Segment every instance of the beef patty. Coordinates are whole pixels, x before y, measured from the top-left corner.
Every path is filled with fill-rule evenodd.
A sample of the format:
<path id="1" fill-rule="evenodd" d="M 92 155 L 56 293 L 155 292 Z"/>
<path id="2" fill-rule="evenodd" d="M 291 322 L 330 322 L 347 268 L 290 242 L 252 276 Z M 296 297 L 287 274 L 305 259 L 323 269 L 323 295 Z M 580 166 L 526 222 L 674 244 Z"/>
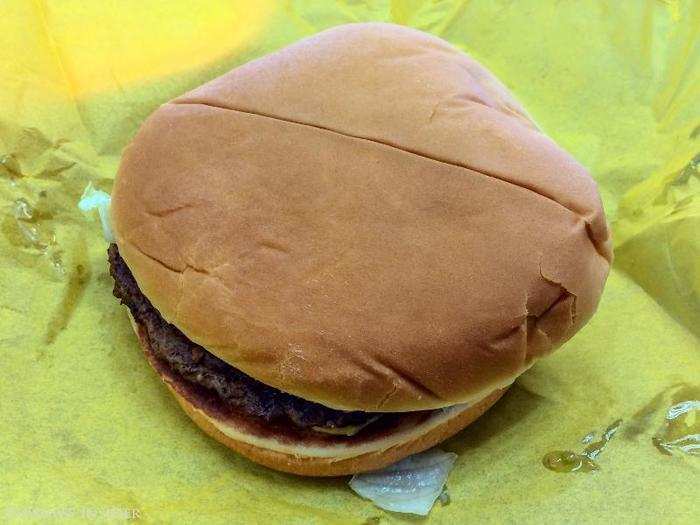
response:
<path id="1" fill-rule="evenodd" d="M 110 273 L 115 283 L 113 293 L 130 311 L 135 321 L 142 327 L 154 354 L 187 380 L 214 391 L 225 404 L 243 411 L 250 416 L 262 419 L 267 422 L 280 422 L 286 420 L 300 428 L 330 432 L 348 427 L 361 427 L 378 419 L 383 414 L 369 412 L 336 410 L 283 392 L 258 381 L 223 361 L 189 339 L 177 328 L 163 319 L 160 314 L 140 290 L 130 270 L 120 255 L 116 244 L 110 244 L 108 251 Z"/>

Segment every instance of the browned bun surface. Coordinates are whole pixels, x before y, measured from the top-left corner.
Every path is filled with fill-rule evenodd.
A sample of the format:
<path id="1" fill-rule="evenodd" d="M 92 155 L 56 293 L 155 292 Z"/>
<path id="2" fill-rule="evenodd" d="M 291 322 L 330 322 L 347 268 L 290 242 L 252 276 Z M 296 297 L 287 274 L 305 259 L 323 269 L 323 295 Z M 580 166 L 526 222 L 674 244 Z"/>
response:
<path id="1" fill-rule="evenodd" d="M 480 399 L 510 382 L 536 359 L 558 347 L 585 324 L 597 306 L 611 260 L 609 233 L 596 185 L 584 168 L 534 126 L 506 89 L 482 66 L 444 41 L 411 29 L 385 24 L 356 24 L 334 28 L 240 67 L 160 108 L 147 120 L 124 155 L 113 194 L 112 219 L 120 251 L 144 293 L 163 316 L 193 340 L 243 372 L 282 391 L 338 409 L 393 412 L 432 409 Z"/>
<path id="2" fill-rule="evenodd" d="M 338 476 L 378 469 L 393 463 L 411 454 L 423 451 L 450 437 L 479 417 L 501 397 L 506 390 L 498 390 L 472 405 L 431 411 L 400 413 L 390 417 L 385 416 L 382 424 L 365 429 L 354 436 L 332 436 L 263 422 L 227 408 L 213 395 L 202 388 L 185 380 L 156 357 L 149 347 L 148 340 L 132 318 L 132 323 L 148 361 L 164 382 L 180 405 L 194 422 L 211 437 L 251 460 L 274 469 L 295 474 L 313 476 Z"/>

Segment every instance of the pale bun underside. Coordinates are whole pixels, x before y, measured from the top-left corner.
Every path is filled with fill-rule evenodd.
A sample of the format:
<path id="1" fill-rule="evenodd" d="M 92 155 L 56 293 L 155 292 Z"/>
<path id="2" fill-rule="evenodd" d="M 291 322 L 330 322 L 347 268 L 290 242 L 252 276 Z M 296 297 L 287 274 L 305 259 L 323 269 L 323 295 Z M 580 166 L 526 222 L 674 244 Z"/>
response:
<path id="1" fill-rule="evenodd" d="M 177 393 L 171 384 L 166 382 L 169 388 L 182 408 L 199 427 L 211 437 L 238 453 L 255 462 L 276 470 L 304 476 L 340 476 L 376 470 L 394 463 L 405 457 L 428 449 L 449 438 L 473 422 L 491 407 L 503 394 L 506 390 L 498 390 L 477 403 L 466 408 L 449 418 L 445 418 L 428 426 L 419 428 L 408 438 L 386 448 L 382 443 L 376 443 L 376 448 L 372 451 L 340 458 L 330 457 L 306 456 L 305 446 L 300 443 L 294 453 L 279 452 L 256 445 L 254 436 L 244 441 L 231 437 L 231 433 L 237 433 L 237 429 L 210 417 Z M 350 448 L 346 453 L 352 453 Z"/>
<path id="2" fill-rule="evenodd" d="M 438 38 L 411 29 L 385 24 L 359 24 L 334 28 L 238 68 L 160 108 L 147 120 L 124 154 L 112 196 L 112 219 L 118 247 L 141 289 L 163 316 L 198 344 L 245 373 L 280 390 L 339 409 L 395 412 L 437 408 L 477 400 L 512 381 L 537 359 L 557 348 L 585 324 L 596 309 L 611 261 L 609 233 L 596 185 L 584 168 L 534 126 L 512 96 L 483 66 Z"/>
<path id="3" fill-rule="evenodd" d="M 320 443 L 307 439 L 294 440 L 287 437 L 254 433 L 244 421 L 221 417 L 187 385 L 186 381 L 157 361 L 139 327 L 129 315 L 134 329 L 148 361 L 161 378 L 184 411 L 207 434 L 224 445 L 249 459 L 272 469 L 300 475 L 313 476 L 339 476 L 379 469 L 412 454 L 425 450 L 452 436 L 478 418 L 502 396 L 506 389 L 498 390 L 472 405 L 436 410 L 434 414 L 417 422 L 409 412 L 400 417 L 406 421 L 400 423 L 386 435 L 363 440 L 356 437 L 334 437 L 332 443 Z M 345 440 L 351 445 L 342 445 Z"/>

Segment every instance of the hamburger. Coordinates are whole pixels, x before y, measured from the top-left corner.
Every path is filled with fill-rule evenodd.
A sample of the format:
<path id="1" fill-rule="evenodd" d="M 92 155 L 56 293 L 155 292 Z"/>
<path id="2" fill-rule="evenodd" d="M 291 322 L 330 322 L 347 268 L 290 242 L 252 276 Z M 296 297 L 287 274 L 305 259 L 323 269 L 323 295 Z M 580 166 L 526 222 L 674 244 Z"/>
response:
<path id="1" fill-rule="evenodd" d="M 543 134 L 505 87 L 479 63 L 440 39 L 415 30 L 389 24 L 371 23 L 338 26 L 244 65 L 160 107 L 145 122 L 124 153 L 112 195 L 111 218 L 115 241 L 107 251 L 115 294 L 128 309 L 145 357 L 192 420 L 213 438 L 250 459 L 274 469 L 303 475 L 332 476 L 378 469 L 450 437 L 486 412 L 522 372 L 577 333 L 595 311 L 612 260 L 610 237 L 596 184 L 581 165 Z"/>

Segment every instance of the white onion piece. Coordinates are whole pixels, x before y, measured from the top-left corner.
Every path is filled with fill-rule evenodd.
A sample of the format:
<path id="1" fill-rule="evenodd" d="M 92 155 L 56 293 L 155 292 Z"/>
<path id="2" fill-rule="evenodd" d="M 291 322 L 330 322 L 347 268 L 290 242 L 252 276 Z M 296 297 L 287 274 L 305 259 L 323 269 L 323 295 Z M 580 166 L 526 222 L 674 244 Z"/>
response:
<path id="1" fill-rule="evenodd" d="M 427 515 L 442 491 L 448 476 L 457 458 L 457 454 L 445 452 L 435 448 L 425 452 L 413 455 L 383 469 L 353 476 L 349 483 L 351 488 L 361 496 L 371 500 L 380 508 L 391 511 L 421 515 Z"/>
<path id="2" fill-rule="evenodd" d="M 90 182 L 84 191 L 78 204 L 79 209 L 83 212 L 86 213 L 94 209 L 98 210 L 104 237 L 109 242 L 113 242 L 114 238 L 111 227 L 109 216 L 109 210 L 111 199 L 109 194 L 100 190 L 96 190 Z"/>

